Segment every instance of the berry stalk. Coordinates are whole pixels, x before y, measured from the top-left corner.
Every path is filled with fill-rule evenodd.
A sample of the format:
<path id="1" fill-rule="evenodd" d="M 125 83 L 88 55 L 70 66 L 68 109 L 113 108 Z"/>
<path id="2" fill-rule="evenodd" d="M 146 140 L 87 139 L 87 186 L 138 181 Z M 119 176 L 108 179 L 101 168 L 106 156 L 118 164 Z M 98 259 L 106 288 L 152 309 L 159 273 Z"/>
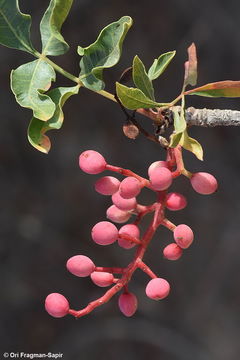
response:
<path id="1" fill-rule="evenodd" d="M 122 276 L 113 287 L 106 292 L 103 296 L 98 299 L 94 301 L 89 303 L 84 309 L 78 310 L 69 309 L 69 314 L 77 318 L 81 317 L 88 314 L 96 308 L 106 303 L 117 293 L 126 285 L 129 283 L 134 272 L 139 268 L 149 275 L 152 279 L 158 277 L 151 271 L 149 267 L 142 262 L 143 257 L 146 250 L 157 228 L 160 224 L 162 219 L 159 216 L 159 207 L 155 211 L 154 218 L 145 233 L 142 239 L 141 244 L 137 248 L 133 260 L 125 269 Z M 156 222 L 156 216 L 158 219 Z"/>
<path id="2" fill-rule="evenodd" d="M 67 269 L 74 275 L 80 277 L 90 277 L 94 284 L 100 287 L 106 287 L 111 286 L 101 297 L 91 302 L 81 310 L 70 309 L 68 301 L 63 295 L 56 293 L 49 294 L 45 302 L 45 307 L 48 313 L 55 317 L 62 317 L 69 314 L 77 318 L 87 315 L 97 307 L 106 303 L 115 295 L 122 290 L 118 302 L 119 309 L 126 316 L 131 316 L 137 311 L 137 297 L 127 289 L 134 273 L 138 268 L 146 273 L 150 278 L 145 291 L 149 299 L 160 300 L 168 296 L 170 289 L 168 281 L 156 275 L 143 261 L 144 256 L 159 226 L 164 226 L 172 232 L 172 242 L 162 250 L 164 259 L 174 261 L 179 259 L 190 246 L 194 239 L 194 234 L 191 228 L 185 224 L 174 225 L 165 215 L 165 211 L 178 211 L 184 209 L 187 205 L 187 200 L 182 194 L 175 192 L 169 192 L 172 183 L 175 178 L 181 175 L 187 176 L 190 180 L 190 184 L 195 191 L 204 195 L 214 193 L 217 189 L 217 181 L 212 175 L 204 172 L 192 173 L 185 169 L 183 160 L 181 146 L 172 149 L 168 149 L 166 161 L 161 160 L 153 162 L 148 169 L 148 180 L 130 170 L 108 164 L 102 155 L 93 150 L 88 150 L 82 153 L 79 158 L 79 167 L 88 174 L 99 174 L 106 170 L 112 171 L 126 178 L 120 180 L 111 176 L 101 177 L 95 184 L 95 190 L 105 196 L 110 196 L 113 203 L 107 210 L 106 216 L 110 221 L 101 221 L 94 225 L 91 233 L 92 239 L 97 245 L 103 246 L 116 244 L 126 250 L 135 249 L 132 260 L 126 267 L 114 267 L 96 266 L 92 260 L 84 255 L 75 255 L 67 261 Z M 156 201 L 148 205 L 140 205 L 136 199 L 144 187 L 156 193 Z M 146 213 L 152 213 L 152 220 L 141 237 L 139 225 Z M 120 224 L 128 221 L 132 221 L 118 228 L 112 222 Z M 129 220 L 136 214 L 135 220 Z M 120 276 L 115 278 L 113 273 Z"/>

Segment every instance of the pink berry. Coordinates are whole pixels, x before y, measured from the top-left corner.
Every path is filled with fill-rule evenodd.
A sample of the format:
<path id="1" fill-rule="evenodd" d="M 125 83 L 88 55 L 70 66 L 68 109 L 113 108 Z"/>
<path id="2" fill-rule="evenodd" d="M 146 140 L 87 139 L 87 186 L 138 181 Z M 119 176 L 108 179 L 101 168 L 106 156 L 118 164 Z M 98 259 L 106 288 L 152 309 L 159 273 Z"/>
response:
<path id="1" fill-rule="evenodd" d="M 163 253 L 164 257 L 169 260 L 177 260 L 181 257 L 183 252 L 182 248 L 181 248 L 175 243 L 171 243 L 164 248 Z"/>
<path id="2" fill-rule="evenodd" d="M 121 210 L 129 211 L 133 210 L 136 206 L 137 202 L 136 203 L 136 198 L 125 199 L 118 193 L 120 192 L 116 192 L 116 193 L 112 195 L 112 200 L 114 205 L 116 206 Z"/>
<path id="3" fill-rule="evenodd" d="M 155 278 L 151 280 L 150 280 L 147 285 L 146 288 L 146 295 L 150 298 L 154 300 L 160 300 L 168 296 L 168 295 L 170 291 L 170 286 L 168 282 L 165 279 L 161 278 Z"/>
<path id="4" fill-rule="evenodd" d="M 133 198 L 139 194 L 141 190 L 141 184 L 139 180 L 133 177 L 126 177 L 121 183 L 119 189 L 119 193 L 121 197 L 125 199 L 129 199 Z"/>
<path id="5" fill-rule="evenodd" d="M 116 191 L 117 193 L 120 183 L 120 182 L 117 178 L 110 176 L 104 176 L 96 181 L 95 186 L 95 190 L 99 193 L 103 195 L 113 195 Z"/>
<path id="6" fill-rule="evenodd" d="M 81 169 L 85 172 L 89 174 L 96 174 L 100 173 L 104 171 L 106 166 L 106 162 L 103 156 L 99 153 L 95 151 L 91 150 L 87 150 L 80 154 L 79 159 L 79 165 Z"/>
<path id="7" fill-rule="evenodd" d="M 67 299 L 62 295 L 58 293 L 52 293 L 48 295 L 45 300 L 45 308 L 48 313 L 52 316 L 58 318 L 64 317 L 64 316 L 68 314 L 69 310 L 69 304 Z"/>
<path id="8" fill-rule="evenodd" d="M 125 234 L 132 237 L 139 238 L 140 236 L 140 231 L 138 227 L 134 224 L 126 224 L 119 229 L 119 234 Z M 133 242 L 120 238 L 118 238 L 118 243 L 120 247 L 127 249 L 129 249 L 135 246 L 136 244 Z"/>
<path id="9" fill-rule="evenodd" d="M 119 296 L 118 303 L 120 311 L 121 311 L 125 316 L 130 317 L 136 312 L 138 303 L 136 296 L 132 293 L 123 293 Z"/>
<path id="10" fill-rule="evenodd" d="M 172 175 L 170 170 L 164 167 L 160 167 L 159 169 L 158 167 L 153 170 L 152 170 L 149 178 L 150 178 L 151 185 L 153 190 L 158 191 L 162 191 L 167 189 L 172 183 Z"/>
<path id="11" fill-rule="evenodd" d="M 178 246 L 184 249 L 188 248 L 192 243 L 194 238 L 194 235 L 192 229 L 188 226 L 184 224 L 181 224 L 175 227 L 173 234 L 174 234 L 174 239 Z"/>
<path id="12" fill-rule="evenodd" d="M 175 192 L 170 192 L 172 193 L 168 193 L 166 197 L 166 207 L 170 210 L 175 211 L 180 210 L 185 208 L 187 204 L 187 200 L 186 199 L 183 195 Z"/>
<path id="13" fill-rule="evenodd" d="M 113 243 L 117 240 L 118 236 L 118 230 L 115 225 L 107 221 L 103 221 L 98 223 L 92 228 L 92 233 L 91 233 L 93 241 L 100 245 L 108 245 Z"/>
<path id="14" fill-rule="evenodd" d="M 198 193 L 206 195 L 214 193 L 217 189 L 218 185 L 216 178 L 212 175 L 208 173 L 204 172 L 199 172 L 193 174 L 190 180 L 193 188 Z"/>
<path id="15" fill-rule="evenodd" d="M 156 161 L 154 162 L 149 166 L 148 171 L 148 176 L 150 177 L 151 174 L 154 169 L 163 167 L 168 168 L 168 165 L 167 161 Z"/>
<path id="16" fill-rule="evenodd" d="M 66 266 L 69 272 L 70 272 L 76 276 L 81 277 L 86 277 L 88 276 L 94 271 L 95 267 L 95 266 L 91 259 L 86 256 L 82 255 L 78 255 L 71 257 L 67 262 Z"/>
<path id="17" fill-rule="evenodd" d="M 114 280 L 113 274 L 106 272 L 101 272 L 95 271 L 90 274 L 92 275 L 90 275 L 93 282 L 95 284 L 98 286 L 102 287 L 106 287 L 112 285 Z"/>
<path id="18" fill-rule="evenodd" d="M 121 210 L 114 205 L 111 205 L 107 210 L 106 215 L 108 219 L 116 223 L 124 223 L 130 219 L 131 213 L 130 213 L 126 211 Z"/>

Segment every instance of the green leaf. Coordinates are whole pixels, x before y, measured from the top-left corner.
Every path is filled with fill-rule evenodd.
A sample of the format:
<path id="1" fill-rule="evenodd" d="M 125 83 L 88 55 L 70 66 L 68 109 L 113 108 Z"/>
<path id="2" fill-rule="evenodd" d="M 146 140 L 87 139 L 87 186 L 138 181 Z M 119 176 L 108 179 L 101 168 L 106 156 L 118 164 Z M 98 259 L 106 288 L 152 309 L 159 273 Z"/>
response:
<path id="1" fill-rule="evenodd" d="M 183 97 L 182 100 L 182 105 L 180 115 L 179 112 L 175 109 L 173 107 L 172 113 L 173 111 L 174 125 L 174 132 L 170 137 L 170 144 L 169 146 L 174 148 L 175 147 L 179 144 L 182 137 L 183 132 L 185 131 L 187 126 L 186 124 L 184 107 L 185 103 L 185 99 Z"/>
<path id="2" fill-rule="evenodd" d="M 240 97 L 240 81 L 236 81 L 226 80 L 227 81 L 222 81 L 218 82 L 210 83 L 194 89 L 189 90 L 184 93 L 186 95 L 195 95 L 209 97 Z"/>
<path id="3" fill-rule="evenodd" d="M 183 132 L 186 130 L 186 123 L 184 115 L 184 111 L 183 108 L 180 114 L 179 113 L 177 110 L 173 109 L 174 127 L 174 132 L 170 137 L 170 144 L 169 146 L 173 148 L 177 146 L 179 144 L 182 137 Z"/>
<path id="4" fill-rule="evenodd" d="M 55 111 L 53 115 L 49 120 L 45 122 L 33 117 L 28 128 L 28 139 L 32 146 L 38 150 L 44 153 L 48 153 L 50 149 L 51 145 L 50 139 L 45 134 L 48 130 L 55 129 L 60 129 L 63 123 L 64 117 L 63 113 L 62 108 L 67 99 L 71 96 L 78 93 L 79 89 L 79 85 L 74 87 L 60 87 L 49 91 L 48 95 L 52 100 L 55 103 L 56 107 Z"/>
<path id="5" fill-rule="evenodd" d="M 170 141 L 169 145 L 171 148 L 175 148 L 180 142 L 182 135 L 182 133 L 174 133 L 170 135 Z"/>
<path id="6" fill-rule="evenodd" d="M 85 87 L 95 91 L 99 91 L 103 89 L 105 85 L 103 81 L 103 69 L 112 67 L 119 61 L 121 54 L 123 41 L 128 31 L 132 24 L 132 20 L 129 16 L 125 16 L 116 22 L 110 24 L 103 29 L 100 33 L 96 41 L 92 44 L 86 48 L 78 47 L 78 55 L 83 56 L 80 62 L 80 66 L 81 70 L 80 74 L 80 78 Z"/>
<path id="7" fill-rule="evenodd" d="M 190 47 L 188 49 L 188 61 L 185 62 L 185 69 L 184 84 L 184 88 L 188 85 L 195 86 L 197 82 L 197 60 L 196 47 L 194 43 L 192 43 Z"/>
<path id="8" fill-rule="evenodd" d="M 148 72 L 148 75 L 151 81 L 152 80 L 157 79 L 165 70 L 175 55 L 176 53 L 176 51 L 170 51 L 159 56 L 159 58 L 154 60 L 154 61 Z"/>
<path id="9" fill-rule="evenodd" d="M 175 109 L 171 110 L 173 111 L 174 124 L 174 128 L 176 133 L 182 133 L 186 128 L 186 121 L 184 115 L 184 109 L 179 115 L 179 112 Z"/>
<path id="10" fill-rule="evenodd" d="M 33 54 L 35 51 L 32 45 L 30 38 L 31 16 L 27 15 L 20 12 L 19 7 L 18 0 L 0 0 L 0 43 L 5 46 L 12 48 L 29 52 Z"/>
<path id="11" fill-rule="evenodd" d="M 37 118 L 45 121 L 51 118 L 55 110 L 55 104 L 48 95 L 44 94 L 50 87 L 52 81 L 55 81 L 55 73 L 53 68 L 46 62 L 40 59 L 27 63 L 19 67 L 11 72 L 11 88 L 16 97 L 16 101 L 23 107 L 29 108 L 33 110 L 33 115 Z"/>
<path id="12" fill-rule="evenodd" d="M 182 135 L 179 143 L 182 147 L 191 152 L 200 160 L 203 160 L 203 151 L 202 147 L 198 141 L 188 136 L 187 131 L 185 130 Z"/>
<path id="13" fill-rule="evenodd" d="M 134 58 L 133 62 L 132 73 L 133 79 L 135 86 L 141 90 L 147 97 L 155 101 L 154 96 L 154 91 L 153 87 L 152 82 L 149 78 L 146 72 L 145 67 L 140 58 L 136 55 Z"/>
<path id="14" fill-rule="evenodd" d="M 163 103 L 159 103 L 152 100 L 147 97 L 140 89 L 128 87 L 117 82 L 116 85 L 116 89 L 117 95 L 124 107 L 125 107 L 131 110 L 135 110 L 141 108 L 151 108 L 164 106 L 169 104 Z"/>
<path id="15" fill-rule="evenodd" d="M 40 28 L 42 43 L 42 52 L 46 55 L 50 55 L 55 56 L 63 54 L 69 49 L 69 47 L 60 32 L 62 26 L 64 22 L 67 17 L 73 2 L 73 0 L 51 0 L 51 1 L 42 19 L 40 24 Z"/>

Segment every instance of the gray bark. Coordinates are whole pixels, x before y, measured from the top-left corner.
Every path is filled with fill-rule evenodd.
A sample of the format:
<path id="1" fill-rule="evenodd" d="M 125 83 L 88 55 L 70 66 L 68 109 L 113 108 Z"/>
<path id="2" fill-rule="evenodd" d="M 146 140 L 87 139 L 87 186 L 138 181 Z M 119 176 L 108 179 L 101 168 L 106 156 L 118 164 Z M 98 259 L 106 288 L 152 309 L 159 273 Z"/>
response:
<path id="1" fill-rule="evenodd" d="M 228 110 L 212 109 L 214 110 L 203 108 L 205 109 L 196 109 L 192 107 L 187 108 L 185 113 L 186 115 L 186 121 L 189 126 L 201 126 L 205 127 L 226 126 L 240 126 L 240 111 L 234 110 Z M 174 108 L 178 108 L 180 112 L 181 108 L 182 107 L 178 106 Z"/>

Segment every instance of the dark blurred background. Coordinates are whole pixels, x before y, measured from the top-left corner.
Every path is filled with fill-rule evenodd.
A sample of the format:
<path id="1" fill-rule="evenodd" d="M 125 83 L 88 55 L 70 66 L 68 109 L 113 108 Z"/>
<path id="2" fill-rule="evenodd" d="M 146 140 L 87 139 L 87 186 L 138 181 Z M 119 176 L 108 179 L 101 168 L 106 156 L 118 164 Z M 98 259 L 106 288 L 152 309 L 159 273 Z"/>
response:
<path id="1" fill-rule="evenodd" d="M 28 144 L 26 134 L 31 112 L 17 105 L 9 86 L 9 70 L 34 59 L 28 54 L 0 47 L 1 110 L 0 153 L 1 211 L 0 220 L 1 244 L 1 327 L 0 331 L 1 351 L 34 353 L 61 352 L 66 360 L 124 359 L 201 360 L 239 360 L 239 318 L 240 299 L 239 280 L 240 224 L 239 185 L 240 153 L 239 148 L 240 128 L 192 128 L 189 133 L 202 143 L 204 150 L 204 162 L 200 162 L 191 154 L 184 153 L 189 171 L 206 171 L 215 175 L 219 182 L 219 191 L 210 197 L 195 194 L 186 178 L 177 180 L 173 188 L 188 196 L 188 208 L 178 213 L 168 213 L 169 218 L 177 224 L 186 223 L 195 230 L 195 242 L 179 261 L 173 262 L 162 259 L 162 249 L 171 239 L 171 233 L 160 228 L 146 256 L 146 262 L 161 276 L 171 282 L 172 290 L 168 298 L 157 303 L 145 297 L 146 275 L 136 272 L 130 287 L 139 299 L 139 309 L 133 318 L 125 318 L 118 310 L 117 297 L 91 314 L 77 321 L 70 317 L 55 320 L 44 311 L 44 298 L 51 292 L 60 292 L 68 298 L 72 308 L 80 309 L 99 296 L 105 291 L 92 284 L 89 278 L 82 279 L 74 277 L 66 271 L 65 264 L 68 258 L 77 254 L 87 254 L 96 264 L 104 266 L 124 266 L 130 259 L 133 252 L 118 248 L 117 244 L 107 247 L 98 246 L 90 239 L 90 230 L 95 223 L 105 219 L 105 212 L 111 200 L 94 192 L 93 185 L 98 176 L 83 174 L 78 167 L 78 156 L 84 150 L 93 149 L 102 153 L 111 164 L 129 168 L 144 176 L 151 162 L 164 158 L 164 151 L 141 136 L 133 142 L 122 135 L 123 114 L 115 104 L 82 88 L 78 96 L 72 97 L 65 106 L 65 121 L 61 131 L 50 132 L 52 148 L 48 156 L 38 152 Z M 105 72 L 106 90 L 113 91 L 114 83 L 125 68 L 131 65 L 132 59 L 137 53 L 148 67 L 161 53 L 176 49 L 177 55 L 168 69 L 156 84 L 158 99 L 164 102 L 174 98 L 182 88 L 183 64 L 187 56 L 186 49 L 194 41 L 198 49 L 199 69 L 199 84 L 227 79 L 240 80 L 240 41 L 239 22 L 240 2 L 233 0 L 209 0 L 195 1 L 183 0 L 153 1 L 131 0 L 111 1 L 75 0 L 72 10 L 63 28 L 63 35 L 72 47 L 67 54 L 54 60 L 67 70 L 77 75 L 79 71 L 77 45 L 86 46 L 93 42 L 103 27 L 124 15 L 131 15 L 135 23 L 126 38 L 120 63 L 115 67 Z M 38 24 L 49 0 L 35 1 L 19 0 L 21 11 L 33 14 L 33 43 L 39 48 Z M 217 99 L 188 97 L 187 106 L 240 109 L 239 99 Z M 154 200 L 147 190 L 142 199 L 146 204 Z M 59 76 L 57 84 L 73 86 L 71 82 Z M 148 121 L 139 118 L 142 124 Z"/>

